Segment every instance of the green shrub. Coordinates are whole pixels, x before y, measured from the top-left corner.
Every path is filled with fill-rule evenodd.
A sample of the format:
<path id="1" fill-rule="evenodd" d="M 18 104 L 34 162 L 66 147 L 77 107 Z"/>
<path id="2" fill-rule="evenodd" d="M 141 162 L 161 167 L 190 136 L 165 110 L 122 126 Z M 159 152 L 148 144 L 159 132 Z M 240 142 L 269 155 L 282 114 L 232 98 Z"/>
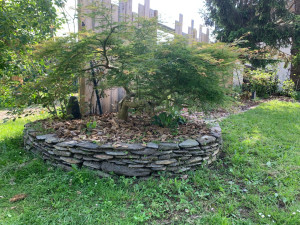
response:
<path id="1" fill-rule="evenodd" d="M 295 82 L 294 84 L 293 80 L 287 80 L 283 82 L 282 92 L 285 96 L 292 97 L 296 99 L 297 93 L 295 90 Z"/>
<path id="2" fill-rule="evenodd" d="M 184 124 L 186 123 L 186 119 L 182 116 L 177 113 L 172 113 L 168 114 L 167 112 L 163 112 L 158 115 L 155 115 L 153 118 L 153 119 L 152 123 L 161 127 L 174 128 L 178 127 L 178 125 Z"/>
<path id="3" fill-rule="evenodd" d="M 244 85 L 244 90 L 249 91 L 256 92 L 257 96 L 260 97 L 266 98 L 273 94 L 277 92 L 278 86 L 278 80 L 275 73 L 266 72 L 258 69 L 259 70 L 255 70 L 247 72 L 245 77 L 250 82 Z"/>

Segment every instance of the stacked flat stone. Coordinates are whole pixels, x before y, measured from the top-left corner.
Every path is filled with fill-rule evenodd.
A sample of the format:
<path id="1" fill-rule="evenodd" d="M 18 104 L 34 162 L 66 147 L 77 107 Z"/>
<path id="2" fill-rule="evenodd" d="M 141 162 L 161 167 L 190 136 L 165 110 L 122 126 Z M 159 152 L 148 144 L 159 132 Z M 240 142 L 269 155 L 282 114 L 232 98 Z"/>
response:
<path id="1" fill-rule="evenodd" d="M 157 175 L 163 171 L 174 174 L 178 174 L 187 171 L 196 169 L 202 164 L 209 164 L 216 160 L 219 153 L 222 147 L 222 142 L 221 129 L 218 125 L 210 129 L 210 134 L 201 135 L 196 139 L 189 139 L 179 143 L 168 143 L 128 144 L 124 143 L 118 144 L 112 144 L 108 143 L 103 145 L 99 145 L 88 141 L 80 141 L 68 140 L 60 138 L 55 134 L 37 135 L 37 132 L 32 128 L 32 124 L 26 124 L 24 131 L 24 143 L 26 150 L 39 155 L 45 160 L 55 166 L 60 167 L 66 170 L 71 170 L 73 164 L 80 168 L 84 167 L 92 170 L 96 170 L 100 176 L 105 177 L 110 176 L 111 173 L 131 177 L 143 177 L 153 175 Z"/>

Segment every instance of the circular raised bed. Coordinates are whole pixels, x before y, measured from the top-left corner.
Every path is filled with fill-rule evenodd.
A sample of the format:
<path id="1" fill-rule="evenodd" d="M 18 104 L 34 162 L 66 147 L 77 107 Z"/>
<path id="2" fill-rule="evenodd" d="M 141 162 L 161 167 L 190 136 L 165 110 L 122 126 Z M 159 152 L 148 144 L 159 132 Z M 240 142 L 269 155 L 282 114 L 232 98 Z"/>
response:
<path id="1" fill-rule="evenodd" d="M 91 141 L 78 141 L 66 138 L 61 138 L 54 134 L 37 135 L 38 133 L 34 128 L 33 123 L 25 124 L 24 135 L 24 143 L 26 150 L 39 155 L 46 161 L 55 166 L 60 167 L 66 170 L 71 170 L 73 164 L 80 168 L 82 167 L 98 171 L 99 176 L 109 176 L 110 173 L 132 177 L 143 177 L 157 174 L 164 171 L 173 174 L 177 174 L 196 169 L 200 164 L 209 164 L 216 160 L 222 148 L 222 142 L 221 129 L 219 125 L 209 128 L 210 132 L 202 135 L 200 133 L 197 138 L 187 140 L 180 142 L 172 142 L 156 143 L 152 142 L 145 144 L 138 143 L 134 144 L 120 143 L 116 144 L 108 143 L 101 145 L 95 143 Z"/>

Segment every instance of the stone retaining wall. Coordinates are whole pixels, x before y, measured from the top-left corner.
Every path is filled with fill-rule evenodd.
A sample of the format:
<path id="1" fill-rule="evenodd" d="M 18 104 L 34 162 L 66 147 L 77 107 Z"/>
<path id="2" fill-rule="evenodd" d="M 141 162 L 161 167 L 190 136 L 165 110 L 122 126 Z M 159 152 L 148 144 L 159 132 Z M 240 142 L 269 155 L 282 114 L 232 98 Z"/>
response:
<path id="1" fill-rule="evenodd" d="M 71 165 L 77 165 L 79 168 L 84 167 L 92 170 L 96 170 L 100 176 L 106 177 L 111 172 L 118 175 L 142 177 L 157 174 L 164 171 L 174 174 L 182 173 L 190 170 L 194 170 L 200 165 L 205 163 L 209 164 L 217 159 L 217 157 L 222 147 L 222 142 L 221 129 L 218 125 L 210 129 L 210 134 L 199 136 L 198 140 L 189 139 L 179 143 L 168 143 L 128 144 L 108 144 L 100 145 L 90 142 L 80 142 L 72 140 L 61 139 L 55 134 L 37 135 L 37 131 L 32 128 L 32 124 L 26 124 L 24 131 L 24 143 L 26 150 L 39 155 L 45 160 L 55 166 L 60 167 L 66 170 L 71 170 Z"/>

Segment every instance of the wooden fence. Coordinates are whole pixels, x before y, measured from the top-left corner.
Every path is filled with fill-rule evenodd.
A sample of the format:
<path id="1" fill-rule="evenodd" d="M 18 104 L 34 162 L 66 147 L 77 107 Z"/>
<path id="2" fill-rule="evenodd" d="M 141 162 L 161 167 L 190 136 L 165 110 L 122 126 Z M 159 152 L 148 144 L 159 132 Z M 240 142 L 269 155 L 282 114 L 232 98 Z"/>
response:
<path id="1" fill-rule="evenodd" d="M 101 5 L 111 10 L 113 22 L 134 21 L 138 17 L 151 18 L 158 17 L 158 11 L 150 8 L 150 0 L 144 0 L 144 5 L 140 4 L 138 6 L 138 12 L 133 12 L 132 7 L 132 0 L 120 0 L 118 5 L 112 4 L 110 0 L 79 0 L 78 2 L 83 12 L 89 12 L 89 6 L 96 3 L 101 3 Z M 198 32 L 194 25 L 194 20 L 191 21 L 191 25 L 188 29 L 188 33 L 183 33 L 183 15 L 179 14 L 179 21 L 175 21 L 175 28 L 169 27 L 161 23 L 158 23 L 161 30 L 168 33 L 186 36 L 191 44 L 193 41 L 209 43 L 209 31 L 207 27 L 206 33 L 203 33 L 203 27 L 201 24 Z M 92 83 L 85 78 L 80 79 L 80 101 L 81 109 L 84 114 L 99 114 L 95 93 Z M 101 104 L 103 113 L 115 112 L 118 111 L 118 104 L 126 94 L 124 89 L 116 87 L 105 91 L 105 97 L 101 99 Z M 99 25 L 92 18 L 80 16 L 79 21 L 79 31 L 84 27 L 87 30 L 93 30 L 97 32 L 102 32 L 95 29 Z"/>

